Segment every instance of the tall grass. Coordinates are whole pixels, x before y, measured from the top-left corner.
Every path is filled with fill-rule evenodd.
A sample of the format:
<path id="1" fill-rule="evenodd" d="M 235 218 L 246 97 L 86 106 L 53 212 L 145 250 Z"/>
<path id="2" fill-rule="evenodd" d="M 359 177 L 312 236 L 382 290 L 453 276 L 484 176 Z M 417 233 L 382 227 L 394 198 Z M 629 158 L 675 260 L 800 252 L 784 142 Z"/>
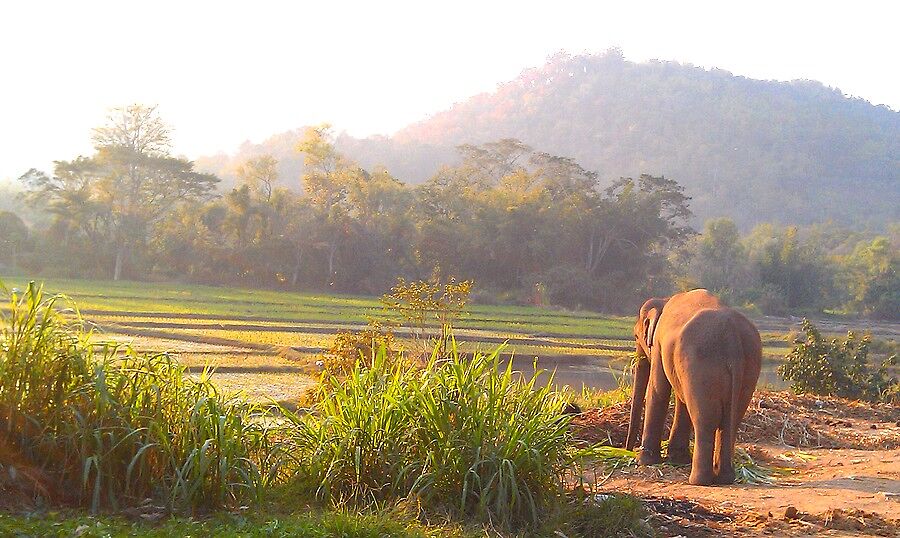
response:
<path id="1" fill-rule="evenodd" d="M 197 510 L 256 500 L 278 469 L 265 409 L 219 393 L 205 374 L 198 381 L 189 377 L 184 368 L 165 354 L 143 355 L 108 344 L 94 344 L 74 310 L 74 318 L 63 313 L 66 301 L 62 296 L 44 297 L 42 290 L 32 283 L 24 293 L 10 293 L 9 309 L 0 319 L 0 425 L 5 439 L 54 476 L 65 495 L 96 510 L 114 508 L 150 497 L 165 503 L 172 510 Z"/>
<path id="2" fill-rule="evenodd" d="M 537 375 L 523 380 L 508 367 L 500 368 L 499 351 L 463 358 L 453 344 L 447 360 L 433 360 L 422 370 L 411 369 L 400 361 L 387 361 L 384 353 L 378 353 L 369 369 L 359 362 L 346 378 L 324 375 L 317 404 L 312 414 L 290 416 L 296 426 L 295 451 L 301 468 L 297 478 L 299 485 L 328 503 L 373 503 L 401 499 L 415 500 L 432 510 L 439 510 L 513 529 L 537 523 L 542 513 L 562 493 L 564 473 L 571 462 L 569 418 L 562 413 L 566 400 L 547 385 L 536 386 Z"/>

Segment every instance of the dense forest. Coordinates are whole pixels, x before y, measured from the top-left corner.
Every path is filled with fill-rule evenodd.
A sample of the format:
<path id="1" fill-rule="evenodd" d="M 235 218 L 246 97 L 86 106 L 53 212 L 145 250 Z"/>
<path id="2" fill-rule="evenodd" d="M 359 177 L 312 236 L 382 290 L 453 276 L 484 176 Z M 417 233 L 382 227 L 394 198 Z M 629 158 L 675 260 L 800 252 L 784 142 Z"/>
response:
<path id="1" fill-rule="evenodd" d="M 796 227 L 761 224 L 743 237 L 734 220 L 709 220 L 700 235 L 690 227 L 692 201 L 678 181 L 645 173 L 607 183 L 573 159 L 544 152 L 513 138 L 458 146 L 456 164 L 444 166 L 422 184 L 403 183 L 383 167 L 365 168 L 339 151 L 329 126 L 307 128 L 293 149 L 305 161 L 302 178 L 284 177 L 274 155 L 251 157 L 237 167 L 235 186 L 220 195 L 219 177 L 196 170 L 193 162 L 170 155 L 170 129 L 152 108 L 136 105 L 113 111 L 106 124 L 93 131 L 95 154 L 57 162 L 52 173 L 32 169 L 20 177 L 22 191 L 11 210 L 0 211 L 0 267 L 30 274 L 145 280 L 153 279 L 380 294 L 398 278 L 426 279 L 436 274 L 476 280 L 476 300 L 595 308 L 612 312 L 633 312 L 644 298 L 694 286 L 712 288 L 734 304 L 768 313 L 835 310 L 891 319 L 900 313 L 900 227 L 893 223 L 883 235 L 846 229 L 834 224 Z M 304 186 L 302 193 L 285 187 L 298 182 Z"/>
<path id="2" fill-rule="evenodd" d="M 473 97 L 393 135 L 361 139 L 339 134 L 335 142 L 339 150 L 368 169 L 382 165 L 403 181 L 415 184 L 425 182 L 444 164 L 460 164 L 456 146 L 513 138 L 552 154 L 568 156 L 596 174 L 604 188 L 622 176 L 636 177 L 648 170 L 679 182 L 692 199 L 693 225 L 700 227 L 706 218 L 731 217 L 743 232 L 764 221 L 788 224 L 812 224 L 829 220 L 855 229 L 872 228 L 883 230 L 886 223 L 900 219 L 900 113 L 810 81 L 779 82 L 748 79 L 720 70 L 708 70 L 672 62 L 626 62 L 617 50 L 591 56 L 555 55 L 546 65 L 523 72 L 516 80 L 499 85 L 496 91 Z M 302 128 L 273 136 L 260 144 L 245 143 L 234 156 L 221 155 L 198 160 L 199 168 L 217 174 L 230 186 L 237 166 L 251 157 L 268 154 L 278 158 L 280 171 L 294 189 L 301 186 L 293 181 L 303 175 L 302 157 L 292 150 L 305 133 Z"/>

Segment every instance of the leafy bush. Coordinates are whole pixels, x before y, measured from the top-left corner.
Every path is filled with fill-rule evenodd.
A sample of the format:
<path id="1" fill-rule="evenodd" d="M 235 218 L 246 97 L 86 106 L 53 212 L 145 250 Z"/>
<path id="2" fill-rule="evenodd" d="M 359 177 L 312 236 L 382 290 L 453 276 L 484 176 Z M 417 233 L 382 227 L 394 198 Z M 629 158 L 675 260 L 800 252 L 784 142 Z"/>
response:
<path id="1" fill-rule="evenodd" d="M 888 375 L 888 368 L 897 362 L 897 355 L 890 355 L 877 369 L 868 363 L 868 354 L 870 347 L 870 338 L 867 334 L 860 339 L 851 331 L 845 340 L 834 339 L 828 342 L 809 320 L 804 320 L 801 327 L 806 337 L 795 340 L 795 346 L 787 356 L 785 363 L 778 368 L 780 375 L 791 384 L 791 389 L 797 393 L 808 393 L 874 401 L 883 401 L 891 394 L 897 394 L 898 380 Z"/>
<path id="2" fill-rule="evenodd" d="M 571 461 L 569 419 L 562 411 L 566 401 L 550 388 L 535 386 L 536 376 L 526 381 L 513 373 L 510 366 L 500 369 L 498 352 L 463 358 L 452 345 L 448 358 L 439 362 L 437 350 L 424 370 L 412 370 L 379 352 L 370 368 L 359 362 L 346 378 L 326 376 L 313 414 L 289 416 L 297 428 L 293 441 L 299 471 L 297 480 L 302 489 L 329 503 L 349 502 L 363 504 L 409 498 L 418 500 L 428 509 L 472 517 L 509 529 L 535 524 L 543 510 L 562 492 L 564 473 Z"/>
<path id="3" fill-rule="evenodd" d="M 64 299 L 58 295 L 45 299 L 40 288 L 31 283 L 24 294 L 11 293 L 9 311 L 0 320 L 0 434 L 57 479 L 61 487 L 95 511 L 103 507 L 115 507 L 153 497 L 175 510 L 211 508 L 256 499 L 277 470 L 270 433 L 263 420 L 266 410 L 218 393 L 206 374 L 196 381 L 188 376 L 184 368 L 165 354 L 143 355 L 111 345 L 95 345 L 77 317 L 69 319 L 55 307 Z"/>
<path id="4" fill-rule="evenodd" d="M 446 357 L 450 351 L 453 325 L 464 312 L 474 283 L 470 280 L 458 281 L 452 276 L 444 283 L 440 276 L 439 269 L 435 269 L 434 274 L 430 280 L 407 281 L 400 277 L 389 293 L 383 295 L 381 301 L 385 309 L 392 314 L 397 324 L 406 326 L 411 330 L 414 342 L 426 357 L 430 349 L 436 349 L 441 357 Z M 431 324 L 440 328 L 440 334 L 435 338 L 425 338 Z"/>

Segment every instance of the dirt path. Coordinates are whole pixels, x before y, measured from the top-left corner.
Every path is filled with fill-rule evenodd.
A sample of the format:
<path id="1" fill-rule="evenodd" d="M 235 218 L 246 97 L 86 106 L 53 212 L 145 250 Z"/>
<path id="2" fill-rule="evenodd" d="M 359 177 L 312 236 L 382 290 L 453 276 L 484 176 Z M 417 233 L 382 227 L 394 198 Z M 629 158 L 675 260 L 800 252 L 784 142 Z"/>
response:
<path id="1" fill-rule="evenodd" d="M 738 484 L 725 487 L 693 486 L 687 483 L 689 468 L 677 468 L 665 465 L 650 467 L 630 467 L 616 471 L 602 486 L 604 490 L 626 492 L 645 499 L 668 499 L 690 503 L 703 509 L 694 508 L 686 515 L 668 518 L 673 530 L 688 531 L 701 520 L 702 525 L 685 535 L 705 535 L 702 526 L 713 532 L 725 531 L 740 535 L 753 535 L 764 531 L 768 534 L 790 536 L 812 534 L 844 535 L 844 531 L 852 531 L 850 535 L 864 534 L 900 537 L 900 449 L 889 450 L 815 449 L 803 450 L 804 458 L 791 457 L 795 451 L 784 447 L 758 446 L 748 447 L 757 458 L 769 464 L 792 469 L 794 473 L 769 485 Z M 850 513 L 858 524 L 851 528 L 835 528 L 835 513 L 838 520 Z M 711 521 L 702 516 L 703 510 L 718 516 Z M 848 527 L 847 522 L 841 522 L 840 527 Z"/>

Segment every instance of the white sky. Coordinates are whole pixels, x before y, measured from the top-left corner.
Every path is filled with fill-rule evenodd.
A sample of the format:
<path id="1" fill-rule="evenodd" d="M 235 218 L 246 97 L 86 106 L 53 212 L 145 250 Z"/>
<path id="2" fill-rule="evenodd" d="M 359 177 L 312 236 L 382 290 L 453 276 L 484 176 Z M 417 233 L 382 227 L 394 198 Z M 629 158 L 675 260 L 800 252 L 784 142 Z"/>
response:
<path id="1" fill-rule="evenodd" d="M 89 129 L 103 123 L 108 108 L 135 102 L 158 104 L 163 118 L 174 126 L 175 151 L 190 157 L 234 150 L 243 140 L 259 141 L 276 132 L 325 121 L 358 136 L 389 133 L 516 76 L 525 68 L 540 65 L 554 51 L 597 52 L 618 45 L 629 60 L 663 59 L 726 69 L 736 74 L 765 79 L 815 79 L 848 93 L 900 111 L 900 31 L 900 2 L 757 1 L 753 2 L 609 2 L 521 1 L 314 2 L 80 1 L 58 2 L 19 1 L 0 4 L 0 180 L 17 177 L 30 167 L 49 169 L 51 161 L 90 152 Z"/>

